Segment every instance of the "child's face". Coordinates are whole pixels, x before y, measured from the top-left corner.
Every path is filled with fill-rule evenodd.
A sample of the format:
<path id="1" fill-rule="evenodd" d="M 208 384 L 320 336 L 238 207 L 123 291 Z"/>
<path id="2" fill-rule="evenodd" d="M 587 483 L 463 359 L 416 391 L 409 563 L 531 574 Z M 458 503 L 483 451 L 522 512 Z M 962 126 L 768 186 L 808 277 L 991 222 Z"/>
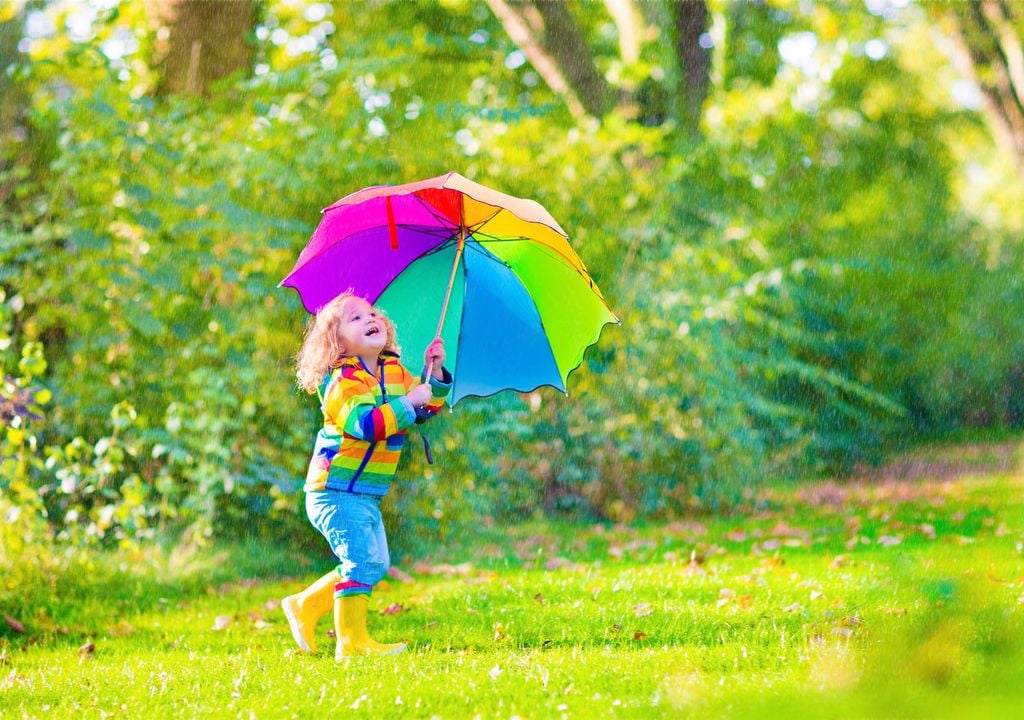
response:
<path id="1" fill-rule="evenodd" d="M 387 344 L 387 328 L 383 320 L 368 302 L 361 298 L 351 297 L 345 303 L 339 320 L 338 331 L 346 355 L 370 358 L 378 356 Z"/>

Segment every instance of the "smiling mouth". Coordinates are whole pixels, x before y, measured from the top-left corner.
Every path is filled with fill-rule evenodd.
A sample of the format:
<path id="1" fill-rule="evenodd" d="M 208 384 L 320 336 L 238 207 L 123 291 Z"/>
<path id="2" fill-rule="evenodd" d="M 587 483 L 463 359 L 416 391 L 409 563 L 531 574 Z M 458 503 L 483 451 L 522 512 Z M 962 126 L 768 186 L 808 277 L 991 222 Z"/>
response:
<path id="1" fill-rule="evenodd" d="M 378 328 L 374 327 L 370 329 L 364 335 L 368 337 L 374 335 L 379 334 L 380 330 Z"/>

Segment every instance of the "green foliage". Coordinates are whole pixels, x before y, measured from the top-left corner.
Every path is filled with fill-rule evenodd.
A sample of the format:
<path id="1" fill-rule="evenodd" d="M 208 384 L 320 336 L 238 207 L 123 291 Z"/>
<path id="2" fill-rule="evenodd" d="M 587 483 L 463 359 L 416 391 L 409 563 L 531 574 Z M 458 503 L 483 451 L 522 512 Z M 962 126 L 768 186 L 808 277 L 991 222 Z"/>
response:
<path id="1" fill-rule="evenodd" d="M 747 486 L 799 472 L 829 472 L 876 460 L 893 438 L 965 425 L 1024 423 L 1024 318 L 1004 309 L 1024 305 L 1022 249 L 1009 229 L 980 222 L 962 207 L 959 168 L 984 139 L 977 116 L 938 94 L 915 63 L 940 66 L 914 34 L 927 26 L 912 14 L 890 21 L 862 10 L 839 17 L 828 8 L 776 3 L 721 11 L 729 37 L 705 115 L 703 142 L 683 140 L 670 124 L 624 106 L 601 122 L 571 119 L 529 66 L 507 62 L 515 47 L 483 4 L 452 2 L 437 7 L 416 3 L 338 4 L 329 18 L 290 2 L 266 5 L 255 76 L 223 83 L 211 99 L 152 98 L 157 72 L 148 61 L 156 39 L 138 2 L 99 15 L 90 41 L 42 37 L 10 75 L 29 98 L 27 143 L 6 145 L 0 184 L 14 189 L 0 214 L 0 286 L 3 290 L 4 396 L 5 418 L 2 487 L 71 542 L 126 543 L 172 530 L 204 543 L 215 533 L 306 534 L 297 492 L 318 420 L 314 402 L 294 390 L 290 365 L 306 318 L 294 294 L 276 287 L 317 224 L 317 209 L 364 185 L 407 181 L 453 169 L 511 194 L 537 199 L 557 217 L 624 324 L 609 328 L 570 378 L 568 398 L 549 390 L 466 402 L 427 426 L 439 463 L 427 468 L 414 440 L 387 511 L 400 548 L 480 522 L 498 524 L 540 513 L 628 519 L 736 502 Z M 646 43 L 635 67 L 618 67 L 605 17 L 597 12 L 583 24 L 600 64 L 627 91 L 667 92 L 666 43 Z M 123 30 L 138 39 L 137 53 L 118 59 L 103 54 L 102 44 Z M 882 58 L 869 58 L 863 46 L 894 27 L 907 29 Z M 269 34 L 314 38 L 313 49 L 294 52 Z M 781 51 L 795 38 L 812 49 L 802 65 Z M 1018 186 L 998 194 L 1007 218 Z"/>

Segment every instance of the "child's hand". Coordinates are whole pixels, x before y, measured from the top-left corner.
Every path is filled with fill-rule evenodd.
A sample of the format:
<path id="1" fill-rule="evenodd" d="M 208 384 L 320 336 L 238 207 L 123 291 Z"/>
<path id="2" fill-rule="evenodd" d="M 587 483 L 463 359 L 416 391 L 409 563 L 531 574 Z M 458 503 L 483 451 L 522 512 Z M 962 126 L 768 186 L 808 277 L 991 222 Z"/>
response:
<path id="1" fill-rule="evenodd" d="M 417 407 L 421 407 L 427 404 L 433 397 L 432 389 L 429 384 L 425 383 L 414 386 L 405 396 Z"/>
<path id="2" fill-rule="evenodd" d="M 446 354 L 443 339 L 439 337 L 434 339 L 425 351 L 424 360 L 424 365 L 432 368 L 432 375 L 439 380 L 443 380 L 444 377 L 442 368 L 446 358 Z"/>

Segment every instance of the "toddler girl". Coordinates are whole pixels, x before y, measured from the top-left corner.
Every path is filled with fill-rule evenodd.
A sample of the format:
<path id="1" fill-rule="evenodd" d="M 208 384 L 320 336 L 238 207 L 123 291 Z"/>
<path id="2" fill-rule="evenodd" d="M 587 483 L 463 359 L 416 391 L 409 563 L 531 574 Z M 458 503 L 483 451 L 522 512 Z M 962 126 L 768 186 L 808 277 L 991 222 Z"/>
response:
<path id="1" fill-rule="evenodd" d="M 304 487 L 307 514 L 314 527 L 324 535 L 340 564 L 300 593 L 283 598 L 281 605 L 300 649 L 315 653 L 314 633 L 317 620 L 333 606 L 336 636 L 336 659 L 371 653 L 393 654 L 405 650 L 405 644 L 379 644 L 369 636 L 366 625 L 368 599 L 374 585 L 385 576 L 390 559 L 379 506 L 393 478 L 408 430 L 419 416 L 428 417 L 440 410 L 451 387 L 451 374 L 442 367 L 446 356 L 442 339 L 436 338 L 427 349 L 423 361 L 433 370 L 428 383 L 420 383 L 399 361 L 393 324 L 363 298 L 344 292 L 321 309 L 309 323 L 296 363 L 299 387 L 320 397 L 324 423 L 317 436 Z"/>

